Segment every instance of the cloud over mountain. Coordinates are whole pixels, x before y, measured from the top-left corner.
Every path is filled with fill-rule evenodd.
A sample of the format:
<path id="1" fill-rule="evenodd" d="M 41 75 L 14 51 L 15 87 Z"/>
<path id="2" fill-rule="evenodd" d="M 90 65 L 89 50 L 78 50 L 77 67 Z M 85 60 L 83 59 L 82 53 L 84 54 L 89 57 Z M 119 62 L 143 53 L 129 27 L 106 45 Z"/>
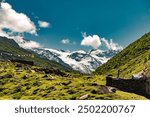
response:
<path id="1" fill-rule="evenodd" d="M 27 15 L 24 15 L 26 14 L 16 12 L 9 3 L 3 2 L 1 3 L 0 12 L 0 35 L 7 35 L 5 31 L 3 30 L 6 29 L 10 31 L 10 32 L 19 33 L 25 33 L 36 34 L 36 26 L 34 24 Z"/>
<path id="2" fill-rule="evenodd" d="M 4 2 L 0 2 L 1 3 L 0 10 L 0 36 L 4 36 L 15 40 L 19 45 L 20 46 L 27 49 L 36 48 L 40 47 L 42 46 L 38 43 L 34 41 L 28 41 L 24 40 L 23 35 L 21 34 L 26 33 L 28 33 L 33 35 L 37 35 L 36 28 L 35 24 L 32 22 L 28 16 L 22 13 L 19 13 L 14 10 L 10 4 L 3 1 Z"/>
<path id="3" fill-rule="evenodd" d="M 112 39 L 110 39 L 110 42 L 104 38 L 102 38 L 101 41 L 105 44 L 108 49 L 112 50 L 116 50 L 116 51 L 118 50 L 122 50 L 124 48 L 117 43 L 114 43 Z"/>
<path id="4" fill-rule="evenodd" d="M 89 35 L 88 37 L 85 31 L 83 34 L 82 32 L 83 40 L 81 41 L 81 45 L 86 46 L 90 46 L 94 48 L 95 49 L 96 49 L 101 46 L 102 46 L 102 44 L 107 48 L 110 50 L 117 50 L 115 51 L 119 50 L 119 51 L 123 49 L 124 48 L 117 43 L 114 43 L 112 39 L 110 39 L 110 43 L 107 39 L 103 38 L 102 38 L 97 35 L 91 35 L 93 36 Z"/>
<path id="5" fill-rule="evenodd" d="M 83 34 L 82 32 L 83 39 L 81 43 L 81 45 L 86 46 L 90 46 L 94 48 L 95 49 L 97 49 L 101 44 L 100 37 L 97 35 L 90 36 L 90 34 L 88 37 L 85 31 Z"/>
<path id="6" fill-rule="evenodd" d="M 42 46 L 37 42 L 29 40 L 31 41 L 28 41 L 24 40 L 23 37 L 19 36 L 15 36 L 15 39 L 14 39 L 18 44 L 20 47 L 27 49 L 39 48 Z"/>

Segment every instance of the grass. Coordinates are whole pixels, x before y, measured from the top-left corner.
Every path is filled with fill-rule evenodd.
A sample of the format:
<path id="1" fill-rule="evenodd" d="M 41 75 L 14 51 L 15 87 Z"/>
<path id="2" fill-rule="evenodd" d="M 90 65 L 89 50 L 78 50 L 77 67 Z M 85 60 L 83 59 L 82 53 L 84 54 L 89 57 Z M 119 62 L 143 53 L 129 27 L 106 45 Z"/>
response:
<path id="1" fill-rule="evenodd" d="M 115 93 L 107 93 L 102 90 L 102 88 L 105 88 L 106 81 L 104 76 L 94 75 L 92 76 L 73 73 L 69 73 L 65 72 L 66 76 L 59 76 L 56 74 L 46 74 L 38 72 L 33 71 L 34 68 L 39 68 L 36 66 L 32 66 L 34 67 L 28 66 L 32 70 L 25 70 L 25 65 L 23 65 L 19 68 L 15 66 L 18 63 L 4 62 L 0 62 L 0 99 L 2 100 L 6 99 L 7 100 L 13 99 L 14 100 L 62 100 L 76 100 L 80 98 L 81 96 L 89 94 L 88 98 L 85 99 L 91 100 L 95 100 L 95 99 L 99 100 L 103 99 L 104 100 L 116 100 L 121 99 L 132 100 L 144 100 L 147 98 L 135 94 L 118 91 Z M 19 69 L 21 71 L 16 71 Z"/>
<path id="2" fill-rule="evenodd" d="M 93 74 L 99 74 L 104 75 L 111 74 L 115 76 L 117 75 L 118 70 L 121 70 L 120 75 L 120 77 L 125 78 L 131 78 L 132 75 L 138 73 L 144 69 L 144 63 L 146 63 L 148 68 L 148 70 L 150 71 L 150 49 L 150 43 L 148 43 L 150 40 L 150 33 L 148 33 L 146 34 L 136 41 L 132 43 L 127 47 L 111 59 L 106 63 L 101 66 L 97 69 L 96 70 Z M 149 74 L 150 76 L 150 72 Z"/>
<path id="3" fill-rule="evenodd" d="M 1 56 L 0 54 L 0 60 L 12 60 L 12 59 L 16 60 L 20 60 L 33 61 L 36 66 L 46 67 L 53 68 L 51 67 L 59 69 L 63 71 L 76 72 L 74 71 L 69 67 L 65 67 L 54 61 L 51 61 L 47 59 L 39 57 L 37 54 L 31 51 L 24 49 L 20 47 L 19 46 L 13 39 L 9 39 L 5 37 L 1 37 L 0 35 L 0 53 L 2 53 L 3 55 Z M 13 55 L 11 56 L 7 54 L 5 54 L 3 53 L 8 53 Z M 29 56 L 23 56 L 25 55 L 31 55 Z"/>

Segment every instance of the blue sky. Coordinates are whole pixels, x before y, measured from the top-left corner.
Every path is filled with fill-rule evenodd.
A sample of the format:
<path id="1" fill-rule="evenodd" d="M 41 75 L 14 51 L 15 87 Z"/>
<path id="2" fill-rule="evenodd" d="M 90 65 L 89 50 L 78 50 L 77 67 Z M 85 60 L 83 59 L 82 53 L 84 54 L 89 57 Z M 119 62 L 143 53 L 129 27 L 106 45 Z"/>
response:
<path id="1" fill-rule="evenodd" d="M 77 50 L 81 49 L 88 50 L 92 48 L 92 47 L 81 46 L 81 42 L 83 39 L 82 32 L 86 32 L 87 35 L 97 35 L 102 38 L 103 36 L 108 40 L 113 39 L 113 42 L 117 43 L 122 46 L 125 47 L 132 42 L 144 34 L 150 31 L 150 0 L 5 0 L 10 4 L 11 4 L 13 9 L 18 12 L 21 12 L 25 14 L 34 22 L 38 29 L 38 20 L 49 22 L 50 26 L 47 28 L 41 28 L 37 32 L 38 36 L 31 35 L 29 34 L 25 34 L 25 38 L 36 41 L 40 43 L 45 47 L 62 49 L 69 50 Z M 64 39 L 67 39 L 71 42 L 68 44 L 64 44 L 60 42 Z M 99 46 L 100 49 L 104 48 L 103 46 Z"/>

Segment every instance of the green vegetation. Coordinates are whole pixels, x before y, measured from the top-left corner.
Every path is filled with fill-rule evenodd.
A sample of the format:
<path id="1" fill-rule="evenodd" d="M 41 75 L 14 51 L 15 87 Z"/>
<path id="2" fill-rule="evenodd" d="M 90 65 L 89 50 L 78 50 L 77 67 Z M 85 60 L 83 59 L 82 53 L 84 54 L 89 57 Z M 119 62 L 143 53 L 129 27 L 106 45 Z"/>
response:
<path id="1" fill-rule="evenodd" d="M 145 43 L 148 42 L 150 39 L 149 33 L 140 39 L 141 42 L 135 42 L 135 44 L 131 44 L 128 48 L 124 50 L 104 65 L 96 70 L 95 74 L 89 75 L 84 75 L 74 71 L 67 67 L 65 67 L 53 61 L 50 61 L 40 57 L 34 53 L 19 47 L 17 43 L 14 41 L 6 38 L 0 37 L 0 53 L 9 53 L 13 55 L 0 55 L 0 99 L 3 100 L 15 99 L 16 100 L 30 100 L 28 99 L 35 100 L 53 100 L 64 99 L 68 100 L 85 99 L 91 100 L 95 99 L 112 100 L 124 99 L 129 100 L 139 100 L 139 99 L 143 100 L 147 99 L 145 97 L 130 93 L 119 91 L 114 92 L 110 91 L 110 87 L 105 86 L 106 82 L 105 77 L 107 73 L 113 73 L 115 74 L 118 69 L 124 70 L 121 75 L 126 75 L 128 76 L 139 71 L 143 68 L 142 64 L 145 62 L 150 63 L 149 59 L 150 53 Z M 9 59 L 16 59 L 30 61 L 32 61 L 36 64 L 33 66 L 27 65 L 19 63 L 10 62 Z M 26 55 L 29 54 L 33 56 L 16 56 L 19 55 Z M 146 42 L 143 40 L 147 38 Z M 140 46 L 144 47 L 139 49 Z M 132 50 L 132 52 L 129 51 Z"/>
<path id="2" fill-rule="evenodd" d="M 131 44 L 126 48 L 118 54 L 111 59 L 105 64 L 98 68 L 94 73 L 95 74 L 105 75 L 110 74 L 114 74 L 112 75 L 117 76 L 117 73 L 119 69 L 120 71 L 120 77 L 127 78 L 132 78 L 130 77 L 134 74 L 136 74 L 142 70 L 143 70 L 144 66 L 144 63 L 146 63 L 148 67 L 149 71 L 150 69 L 150 37 L 150 33 L 146 34 L 139 39 L 133 43 Z"/>
<path id="3" fill-rule="evenodd" d="M 13 59 L 25 60 L 29 61 L 33 61 L 35 64 L 35 65 L 39 66 L 53 68 L 51 67 L 67 71 L 74 72 L 71 68 L 67 67 L 65 67 L 53 61 L 48 60 L 44 58 L 40 58 L 39 56 L 34 53 L 30 51 L 28 51 L 18 46 L 18 45 L 14 40 L 5 38 L 6 37 L 0 37 L 0 53 L 3 52 L 3 53 L 6 52 L 12 54 L 12 56 L 6 55 L 1 56 L 0 54 L 0 59 L 8 60 Z M 30 56 L 22 56 L 23 55 L 32 55 Z M 21 55 L 21 56 L 17 56 L 20 55 Z"/>
<path id="4" fill-rule="evenodd" d="M 108 87 L 105 86 L 105 81 L 104 77 L 100 76 L 89 76 L 78 74 L 65 72 L 61 75 L 55 74 L 55 70 L 53 69 L 54 72 L 52 73 L 47 74 L 40 70 L 40 67 L 34 66 L 24 65 L 19 63 L 5 62 L 0 62 L 0 99 L 12 99 L 19 100 L 17 99 L 25 100 L 29 99 L 33 100 L 37 100 L 41 99 L 46 100 L 65 99 L 70 100 L 81 99 L 79 98 L 85 95 L 89 95 L 84 99 L 106 99 L 110 100 L 115 99 L 146 99 L 145 97 L 139 96 L 135 94 L 125 93 L 126 92 L 117 91 L 116 93 L 110 92 L 108 91 Z"/>

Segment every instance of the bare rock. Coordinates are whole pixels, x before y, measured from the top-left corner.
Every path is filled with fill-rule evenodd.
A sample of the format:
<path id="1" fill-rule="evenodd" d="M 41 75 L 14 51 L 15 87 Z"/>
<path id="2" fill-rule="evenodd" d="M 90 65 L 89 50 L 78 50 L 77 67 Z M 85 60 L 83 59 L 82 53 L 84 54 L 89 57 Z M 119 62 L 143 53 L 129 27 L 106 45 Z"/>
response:
<path id="1" fill-rule="evenodd" d="M 23 72 L 23 70 L 19 68 L 16 68 L 16 72 Z"/>
<path id="2" fill-rule="evenodd" d="M 35 70 L 31 70 L 32 73 L 35 73 Z"/>
<path id="3" fill-rule="evenodd" d="M 111 93 L 116 93 L 117 89 L 113 87 L 110 87 L 108 88 Z"/>
<path id="4" fill-rule="evenodd" d="M 23 76 L 23 79 L 27 79 L 28 77 L 27 73 L 26 75 Z"/>
<path id="5" fill-rule="evenodd" d="M 88 99 L 90 95 L 88 94 L 82 96 L 78 99 L 83 100 Z"/>
<path id="6" fill-rule="evenodd" d="M 101 85 L 102 86 L 98 86 L 90 92 L 93 94 L 105 94 L 110 93 L 110 92 L 107 86 Z"/>

